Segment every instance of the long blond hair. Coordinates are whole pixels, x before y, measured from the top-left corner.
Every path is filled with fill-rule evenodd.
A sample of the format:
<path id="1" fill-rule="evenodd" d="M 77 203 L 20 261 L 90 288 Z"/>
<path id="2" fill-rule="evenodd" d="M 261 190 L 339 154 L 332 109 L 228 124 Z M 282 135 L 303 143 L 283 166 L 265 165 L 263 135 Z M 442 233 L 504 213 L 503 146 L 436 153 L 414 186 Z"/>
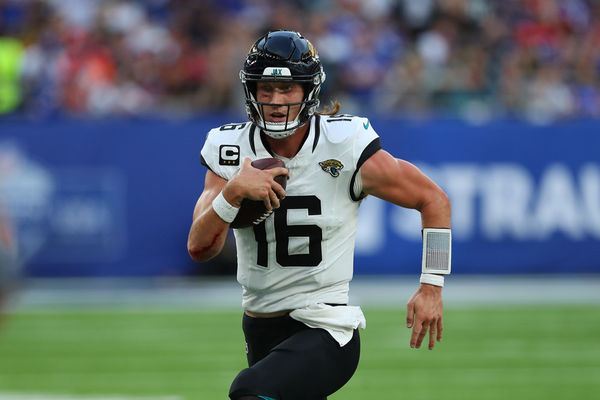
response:
<path id="1" fill-rule="evenodd" d="M 316 111 L 315 114 L 322 115 L 328 115 L 330 116 L 338 114 L 341 108 L 341 104 L 336 100 L 331 102 L 330 105 L 325 108 L 321 110 Z"/>

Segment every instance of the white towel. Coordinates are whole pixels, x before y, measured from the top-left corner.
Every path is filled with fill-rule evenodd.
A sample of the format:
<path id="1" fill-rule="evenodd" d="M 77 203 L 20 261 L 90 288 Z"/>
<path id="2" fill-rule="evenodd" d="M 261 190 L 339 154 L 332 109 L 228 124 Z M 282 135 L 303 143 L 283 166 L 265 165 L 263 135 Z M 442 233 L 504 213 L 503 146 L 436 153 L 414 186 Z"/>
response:
<path id="1" fill-rule="evenodd" d="M 366 329 L 366 320 L 360 307 L 356 306 L 331 306 L 323 303 L 319 303 L 298 309 L 296 309 L 289 314 L 292 318 L 307 325 L 312 328 L 320 328 L 325 330 L 343 347 L 352 339 L 354 330 L 359 327 L 362 329 Z"/>

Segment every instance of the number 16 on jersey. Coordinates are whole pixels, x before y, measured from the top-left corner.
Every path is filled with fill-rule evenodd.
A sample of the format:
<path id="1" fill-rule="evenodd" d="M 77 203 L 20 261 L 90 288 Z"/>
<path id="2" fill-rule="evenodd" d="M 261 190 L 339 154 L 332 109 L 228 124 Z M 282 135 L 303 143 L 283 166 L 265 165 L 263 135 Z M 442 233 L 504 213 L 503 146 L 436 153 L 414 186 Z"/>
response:
<path id="1" fill-rule="evenodd" d="M 254 226 L 254 236 L 257 243 L 257 264 L 263 267 L 268 267 L 268 245 L 274 245 L 267 242 L 267 228 L 266 223 L 273 221 L 275 236 L 275 251 L 277 263 L 284 267 L 311 267 L 318 266 L 322 260 L 322 229 L 316 224 L 288 224 L 288 210 L 307 210 L 308 215 L 321 215 L 321 200 L 312 194 L 308 196 L 288 196 L 281 203 L 279 208 L 275 210 L 273 219 L 270 218 Z M 292 237 L 306 238 L 306 243 L 302 248 L 307 251 L 296 254 L 289 254 L 289 242 Z"/>

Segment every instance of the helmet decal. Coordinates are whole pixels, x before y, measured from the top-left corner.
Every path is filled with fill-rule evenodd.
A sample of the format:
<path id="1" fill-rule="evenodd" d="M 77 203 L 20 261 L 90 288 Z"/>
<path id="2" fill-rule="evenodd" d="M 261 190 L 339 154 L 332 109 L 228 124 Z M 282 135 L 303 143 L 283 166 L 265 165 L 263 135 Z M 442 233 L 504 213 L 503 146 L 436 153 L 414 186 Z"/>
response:
<path id="1" fill-rule="evenodd" d="M 318 55 L 316 51 L 311 42 L 307 40 L 307 43 L 309 47 L 309 50 L 312 56 L 314 57 L 318 57 Z"/>
<path id="2" fill-rule="evenodd" d="M 291 73 L 289 69 L 285 67 L 280 68 L 274 67 L 266 67 L 263 72 L 263 76 L 281 77 L 288 76 L 286 77 L 291 77 Z"/>

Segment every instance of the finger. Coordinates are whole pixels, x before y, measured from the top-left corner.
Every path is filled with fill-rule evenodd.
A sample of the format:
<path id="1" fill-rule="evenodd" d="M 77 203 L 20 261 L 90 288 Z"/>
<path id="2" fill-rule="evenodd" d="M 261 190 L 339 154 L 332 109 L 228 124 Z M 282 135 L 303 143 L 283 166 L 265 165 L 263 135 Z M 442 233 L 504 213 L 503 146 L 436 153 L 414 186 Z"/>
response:
<path id="1" fill-rule="evenodd" d="M 422 325 L 420 321 L 418 319 L 414 324 L 414 325 L 411 336 L 410 343 L 410 347 L 413 348 L 417 347 L 417 341 L 422 329 Z"/>
<path id="2" fill-rule="evenodd" d="M 275 167 L 277 168 L 273 168 L 266 170 L 269 171 L 271 173 L 272 177 L 275 177 L 280 175 L 284 175 L 288 177 L 289 179 L 289 171 L 287 168 L 281 167 Z"/>
<path id="3" fill-rule="evenodd" d="M 276 193 L 272 190 L 270 190 L 269 193 L 271 204 L 274 209 L 275 209 L 279 208 L 280 204 L 279 198 L 278 197 Z"/>
<path id="4" fill-rule="evenodd" d="M 437 322 L 435 321 L 430 325 L 429 330 L 429 350 L 433 350 L 435 343 L 436 336 L 437 332 Z"/>
<path id="5" fill-rule="evenodd" d="M 266 198 L 264 201 L 265 208 L 269 211 L 271 211 L 273 210 L 273 206 L 272 206 L 269 198 Z"/>
<path id="6" fill-rule="evenodd" d="M 442 336 L 443 326 L 442 318 L 441 316 L 438 320 L 437 325 L 437 340 L 438 342 L 442 340 Z"/>
<path id="7" fill-rule="evenodd" d="M 424 338 L 427 333 L 429 327 L 429 323 L 425 322 L 423 324 L 422 322 L 421 328 L 417 336 L 415 347 L 418 348 L 420 348 Z"/>
<path id="8" fill-rule="evenodd" d="M 406 320 L 407 328 L 411 328 L 413 326 L 414 320 L 414 303 L 410 302 L 409 302 L 407 306 L 407 315 Z"/>
<path id="9" fill-rule="evenodd" d="M 261 196 L 263 200 L 263 202 L 265 206 L 269 211 L 273 210 L 273 207 L 271 203 L 271 191 L 269 190 L 265 190 L 264 194 Z"/>
<path id="10" fill-rule="evenodd" d="M 284 199 L 286 195 L 286 192 L 280 184 L 275 181 L 273 181 L 272 188 L 273 190 L 276 194 L 279 199 Z"/>
<path id="11" fill-rule="evenodd" d="M 249 157 L 245 157 L 242 165 L 242 169 L 246 169 L 251 167 L 253 168 L 251 164 L 252 161 L 251 160 Z"/>

